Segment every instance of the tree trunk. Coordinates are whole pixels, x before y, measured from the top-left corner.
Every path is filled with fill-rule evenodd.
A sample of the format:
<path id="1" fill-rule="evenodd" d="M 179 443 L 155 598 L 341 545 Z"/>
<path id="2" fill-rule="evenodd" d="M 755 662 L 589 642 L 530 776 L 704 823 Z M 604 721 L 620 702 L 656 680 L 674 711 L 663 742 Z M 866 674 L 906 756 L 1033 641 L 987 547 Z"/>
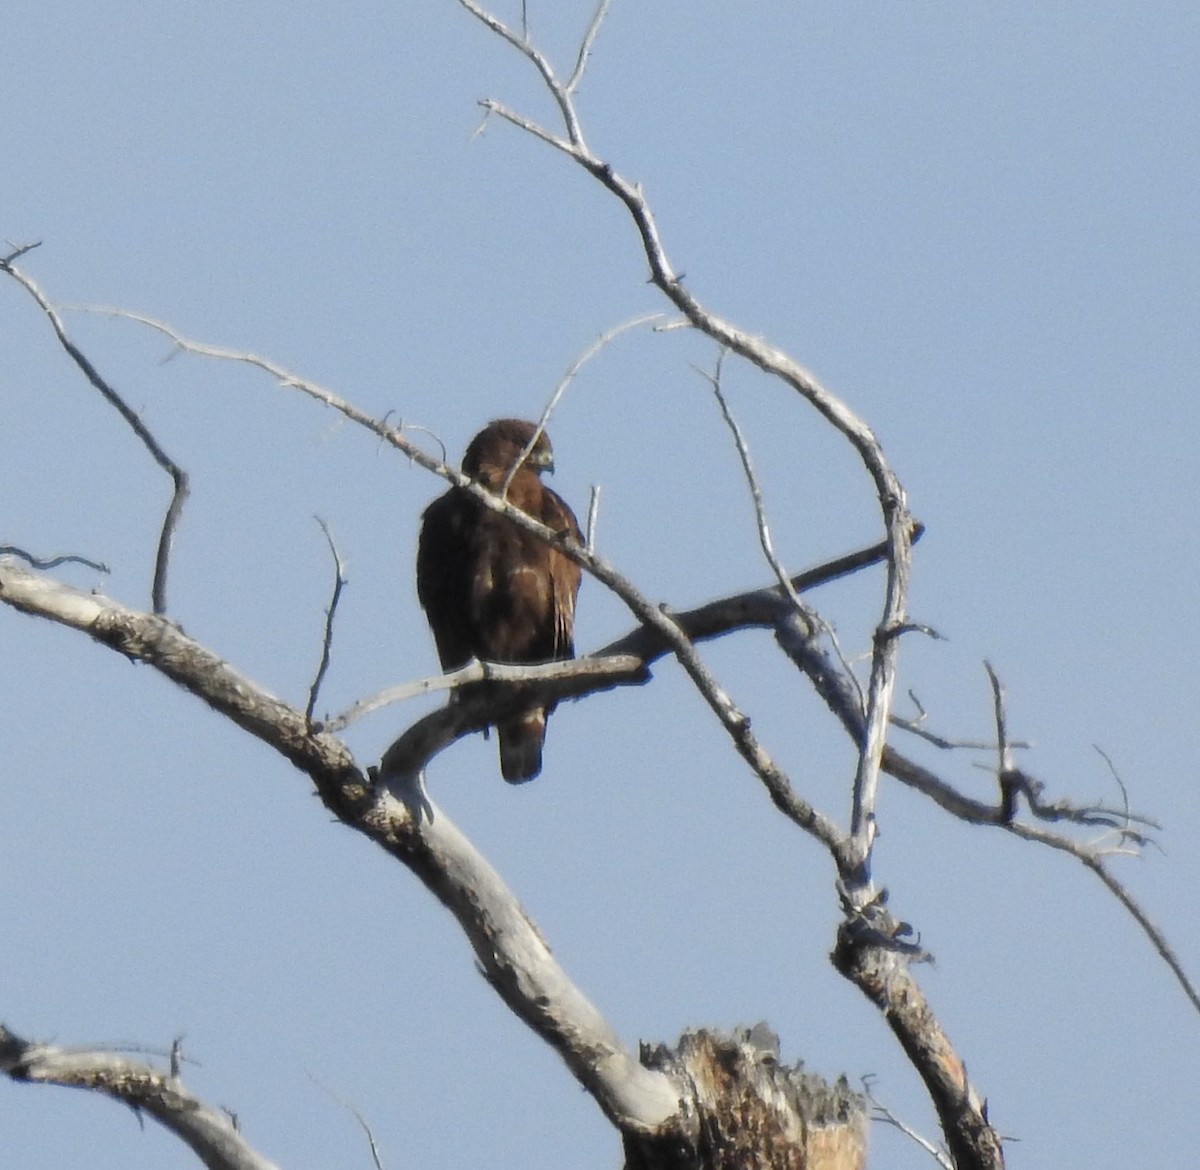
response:
<path id="1" fill-rule="evenodd" d="M 732 1038 L 704 1029 L 685 1033 L 674 1052 L 665 1046 L 643 1047 L 641 1059 L 647 1067 L 667 1073 L 681 1086 L 682 1127 L 650 1138 L 625 1137 L 626 1170 L 864 1170 L 867 1144 L 867 1114 L 864 1099 L 849 1089 L 844 1077 L 832 1086 L 817 1075 L 804 1071 L 802 1062 L 791 1068 L 779 1062 L 779 1039 L 762 1023 L 751 1029 L 737 1030 Z"/>

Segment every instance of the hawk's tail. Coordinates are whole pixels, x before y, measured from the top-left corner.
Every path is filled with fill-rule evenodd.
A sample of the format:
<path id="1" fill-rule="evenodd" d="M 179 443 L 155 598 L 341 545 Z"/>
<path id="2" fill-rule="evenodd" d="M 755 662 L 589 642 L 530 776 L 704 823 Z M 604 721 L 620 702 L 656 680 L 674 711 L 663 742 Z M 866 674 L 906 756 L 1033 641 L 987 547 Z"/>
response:
<path id="1" fill-rule="evenodd" d="M 511 783 L 519 783 L 533 779 L 539 774 L 542 766 L 542 750 L 546 729 L 546 710 L 537 708 L 497 724 L 501 770 L 504 779 Z"/>

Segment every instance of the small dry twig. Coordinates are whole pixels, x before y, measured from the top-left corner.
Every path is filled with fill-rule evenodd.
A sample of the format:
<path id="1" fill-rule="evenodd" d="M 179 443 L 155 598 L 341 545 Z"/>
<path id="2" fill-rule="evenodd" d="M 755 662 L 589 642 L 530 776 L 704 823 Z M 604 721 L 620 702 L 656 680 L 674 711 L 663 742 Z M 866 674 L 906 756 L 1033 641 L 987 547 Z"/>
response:
<path id="1" fill-rule="evenodd" d="M 860 705 L 865 706 L 865 700 L 860 683 L 844 653 L 834 628 L 802 600 L 776 553 L 766 512 L 764 496 L 745 435 L 732 411 L 724 392 L 721 379 L 723 360 L 727 351 L 721 348 L 712 374 L 693 366 L 694 370 L 709 382 L 724 419 L 732 435 L 746 481 L 750 489 L 755 515 L 760 547 L 775 577 L 804 622 L 811 628 L 821 630 L 829 640 L 848 678 L 858 692 Z"/>
<path id="2" fill-rule="evenodd" d="M 984 665 L 992 687 L 997 740 L 998 765 L 996 774 L 999 782 L 1001 797 L 1001 816 L 1006 821 L 1010 821 L 1015 817 L 1017 809 L 1017 794 L 1021 789 L 1008 740 L 1007 723 L 1003 688 L 991 663 L 985 660 Z"/>
<path id="3" fill-rule="evenodd" d="M 50 570 L 65 564 L 74 563 L 83 565 L 103 574 L 108 574 L 112 571 L 105 562 L 97 562 L 77 554 L 64 554 L 49 558 L 37 558 L 20 547 L 9 545 L 0 545 L 0 556 L 15 556 L 23 560 L 33 568 L 40 570 Z"/>
<path id="4" fill-rule="evenodd" d="M 861 1078 L 862 1091 L 874 1113 L 874 1119 L 891 1125 L 923 1149 L 945 1170 L 955 1170 L 944 1147 L 934 1143 L 899 1118 L 874 1095 L 872 1088 L 873 1076 L 869 1075 Z"/>
<path id="5" fill-rule="evenodd" d="M 321 685 L 330 664 L 333 633 L 336 612 L 342 591 L 347 582 L 345 575 L 343 562 L 330 530 L 324 519 L 318 516 L 316 519 L 324 534 L 334 561 L 335 577 L 331 599 L 326 611 L 321 657 L 317 672 L 310 688 L 309 697 L 305 712 L 306 721 L 311 727 Z"/>
<path id="6" fill-rule="evenodd" d="M 582 39 L 574 69 L 564 86 L 565 92 L 569 95 L 574 93 L 583 77 L 594 43 L 604 19 L 610 6 L 611 0 L 601 0 Z M 523 20 L 525 38 L 528 42 L 528 27 L 524 20 L 524 11 Z"/>
<path id="7" fill-rule="evenodd" d="M 551 416 L 582 367 L 615 339 L 624 333 L 644 325 L 663 321 L 667 315 L 660 312 L 642 315 L 613 327 L 605 332 L 585 349 L 569 366 L 550 397 L 539 418 L 534 432 L 509 471 L 501 487 L 499 494 L 502 498 L 506 498 L 512 479 L 547 427 Z"/>
<path id="8" fill-rule="evenodd" d="M 366 1136 L 376 1170 L 384 1170 L 378 1145 L 371 1127 L 357 1107 L 348 1100 L 333 1090 L 310 1072 L 307 1074 L 311 1082 L 333 1100 L 337 1104 L 349 1112 L 354 1118 Z"/>
<path id="9" fill-rule="evenodd" d="M 585 533 L 585 544 L 588 551 L 594 553 L 596 546 L 596 536 L 599 504 L 602 489 L 600 484 L 593 484 L 590 489 L 589 504 L 587 514 Z"/>

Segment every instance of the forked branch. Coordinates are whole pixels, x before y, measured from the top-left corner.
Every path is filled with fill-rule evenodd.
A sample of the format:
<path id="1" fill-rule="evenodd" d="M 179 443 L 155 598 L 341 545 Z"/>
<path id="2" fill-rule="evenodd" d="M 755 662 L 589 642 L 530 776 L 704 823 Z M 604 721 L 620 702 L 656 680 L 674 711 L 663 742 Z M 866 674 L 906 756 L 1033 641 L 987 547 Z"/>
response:
<path id="1" fill-rule="evenodd" d="M 373 417 L 329 389 L 295 375 L 278 364 L 257 355 L 189 341 L 170 326 L 150 318 L 123 310 L 109 308 L 90 310 L 136 321 L 164 334 L 181 350 L 212 358 L 249 364 L 270 374 L 283 385 L 306 394 L 391 444 L 414 462 L 469 493 L 488 509 L 561 551 L 622 600 L 639 623 L 650 630 L 673 653 L 743 757 L 763 783 L 771 799 L 786 816 L 817 839 L 836 857 L 846 854 L 844 835 L 833 821 L 817 811 L 794 791 L 789 777 L 752 732 L 749 719 L 717 681 L 699 655 L 692 640 L 664 607 L 655 604 L 604 558 L 586 546 L 549 529 L 512 504 L 421 449 L 405 435 L 403 426 L 396 427 Z"/>
<path id="2" fill-rule="evenodd" d="M 346 825 L 364 834 L 408 867 L 455 916 L 474 949 L 486 977 L 512 1011 L 552 1045 L 607 1115 L 625 1132 L 648 1133 L 677 1116 L 681 1090 L 664 1075 L 643 1068 L 557 963 L 542 936 L 503 881 L 443 811 L 436 808 L 423 791 L 418 776 L 391 776 L 392 790 L 373 784 L 342 742 L 328 733 L 314 731 L 301 711 L 274 697 L 170 622 L 34 574 L 11 562 L 0 561 L 0 600 L 17 610 L 73 628 L 126 657 L 148 664 L 280 753 L 311 778 L 325 806 Z"/>
<path id="3" fill-rule="evenodd" d="M 839 863 L 867 900 L 870 895 L 869 860 L 875 833 L 875 807 L 879 772 L 896 682 L 899 632 L 905 625 L 911 554 L 911 522 L 902 488 L 871 429 L 785 352 L 746 332 L 709 310 L 687 289 L 667 255 L 653 213 L 640 187 L 617 173 L 610 163 L 591 152 L 584 139 L 573 93 L 559 81 L 546 59 L 528 42 L 472 0 L 458 0 L 462 7 L 532 61 L 559 108 L 566 136 L 559 135 L 490 98 L 481 100 L 482 107 L 557 149 L 588 171 L 625 206 L 639 235 L 652 282 L 697 330 L 795 389 L 852 444 L 871 477 L 881 509 L 889 547 L 885 598 L 874 640 L 865 725 L 853 787 L 850 845 L 840 852 Z M 734 726 L 722 719 L 730 733 L 737 739 Z"/>
<path id="4" fill-rule="evenodd" d="M 13 260 L 37 245 L 30 245 L 0 259 L 0 271 L 6 272 L 25 289 L 46 315 L 60 344 L 95 389 L 115 408 L 156 462 L 171 478 L 173 485 L 172 497 L 162 524 L 156 554 L 151 593 L 154 613 L 163 614 L 167 611 L 167 579 L 171 549 L 178 521 L 189 490 L 187 473 L 170 457 L 138 415 L 100 374 L 90 361 L 68 336 L 60 314 L 29 275 L 14 265 Z"/>

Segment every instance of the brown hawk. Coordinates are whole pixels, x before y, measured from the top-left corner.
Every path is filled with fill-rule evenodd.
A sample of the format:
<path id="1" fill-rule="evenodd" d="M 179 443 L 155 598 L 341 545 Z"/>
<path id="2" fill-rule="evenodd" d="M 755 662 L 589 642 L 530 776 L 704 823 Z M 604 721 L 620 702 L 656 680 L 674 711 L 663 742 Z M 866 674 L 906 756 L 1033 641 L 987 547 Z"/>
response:
<path id="1" fill-rule="evenodd" d="M 443 670 L 452 671 L 474 659 L 507 664 L 530 664 L 573 658 L 574 606 L 581 579 L 580 567 L 558 550 L 485 507 L 464 490 L 454 486 L 424 511 L 417 556 L 417 592 L 432 630 Z M 510 481 L 507 500 L 557 533 L 583 541 L 579 525 L 569 506 L 540 480 L 541 473 L 554 470 L 550 439 L 542 432 Z M 462 464 L 463 474 L 497 494 L 536 430 L 535 424 L 514 418 L 491 421 L 468 445 Z M 539 773 L 547 718 L 553 703 L 519 712 L 497 724 L 502 776 L 513 783 L 532 779 Z"/>

